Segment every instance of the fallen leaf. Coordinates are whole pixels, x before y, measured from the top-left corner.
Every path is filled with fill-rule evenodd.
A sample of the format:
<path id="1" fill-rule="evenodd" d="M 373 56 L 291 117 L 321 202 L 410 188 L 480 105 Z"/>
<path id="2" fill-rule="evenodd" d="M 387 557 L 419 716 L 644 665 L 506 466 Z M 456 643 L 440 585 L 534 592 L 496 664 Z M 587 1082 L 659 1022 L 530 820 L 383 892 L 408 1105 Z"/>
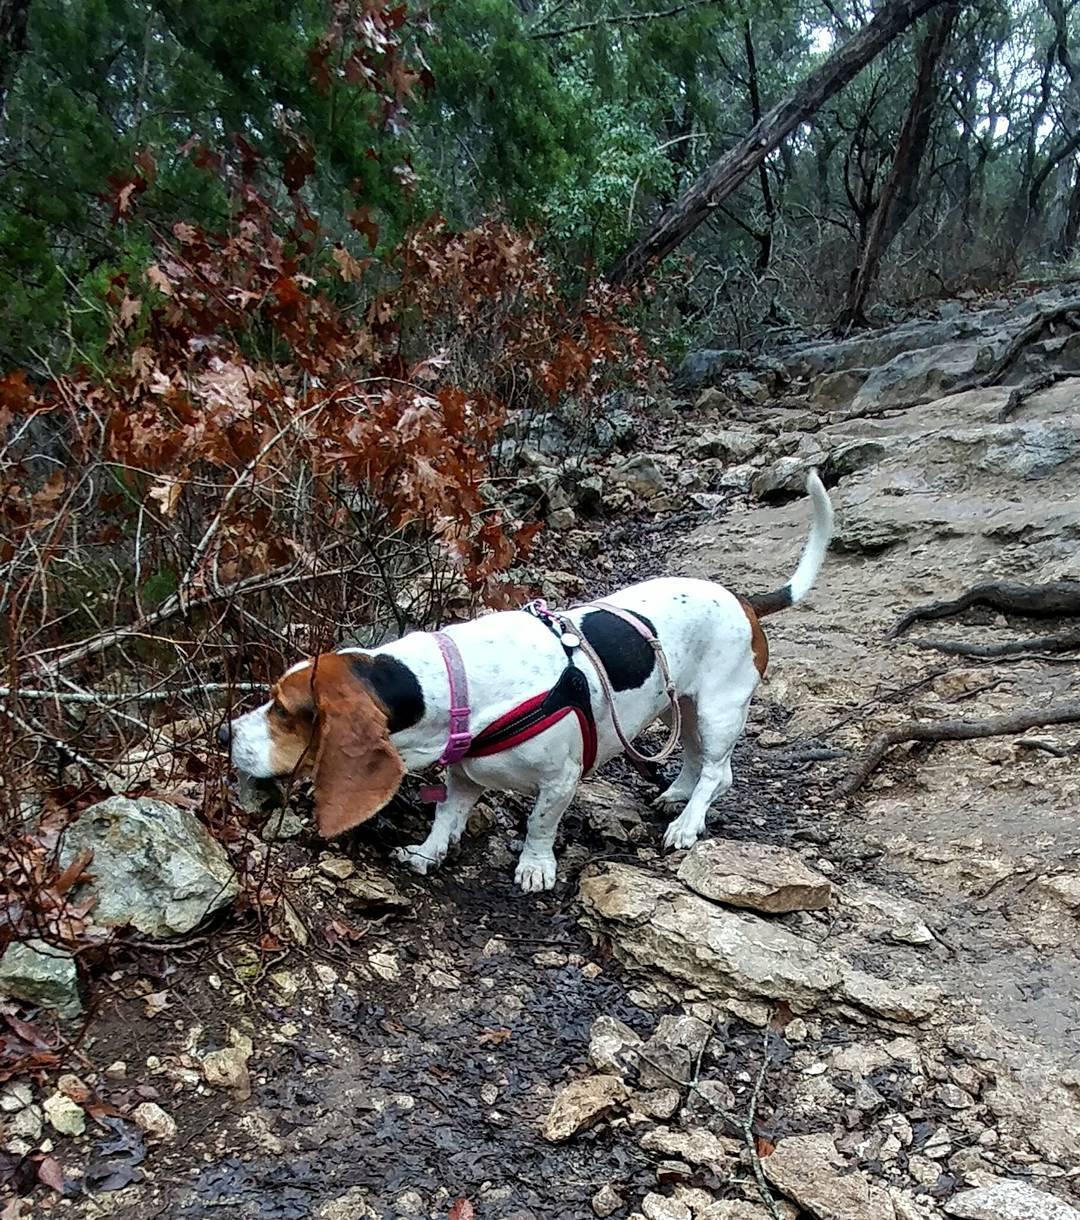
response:
<path id="1" fill-rule="evenodd" d="M 482 1031 L 479 1036 L 478 1041 L 483 1045 L 500 1045 L 511 1037 L 511 1030 L 504 1028 L 489 1028 Z"/>
<path id="2" fill-rule="evenodd" d="M 173 296 L 173 283 L 160 265 L 155 263 L 149 266 L 146 273 L 148 281 L 160 292 L 166 296 Z"/>
<path id="3" fill-rule="evenodd" d="M 119 315 L 121 324 L 125 329 L 131 327 L 140 316 L 142 303 L 140 298 L 135 297 L 125 294 L 120 306 Z"/>
<path id="4" fill-rule="evenodd" d="M 182 479 L 165 478 L 153 485 L 148 492 L 148 498 L 157 502 L 159 509 L 164 517 L 169 518 L 173 517 L 177 509 L 185 483 Z"/>
<path id="5" fill-rule="evenodd" d="M 475 1212 L 472 1204 L 465 1197 L 457 1200 L 450 1210 L 448 1220 L 474 1220 Z"/>
<path id="6" fill-rule="evenodd" d="M 59 1162 L 52 1156 L 45 1156 L 38 1165 L 38 1179 L 45 1185 L 62 1195 L 64 1191 L 65 1182 L 63 1169 Z"/>
<path id="7" fill-rule="evenodd" d="M 775 1151 L 776 1145 L 775 1143 L 762 1136 L 755 1136 L 755 1148 L 759 1159 L 765 1159 Z"/>
<path id="8" fill-rule="evenodd" d="M 363 278 L 364 267 L 345 247 L 339 244 L 333 249 L 331 256 L 337 267 L 342 280 L 346 282 L 356 282 Z"/>
<path id="9" fill-rule="evenodd" d="M 148 993 L 144 998 L 145 1010 L 147 1017 L 153 1018 L 172 1007 L 172 1003 L 168 998 L 168 990 Z"/>

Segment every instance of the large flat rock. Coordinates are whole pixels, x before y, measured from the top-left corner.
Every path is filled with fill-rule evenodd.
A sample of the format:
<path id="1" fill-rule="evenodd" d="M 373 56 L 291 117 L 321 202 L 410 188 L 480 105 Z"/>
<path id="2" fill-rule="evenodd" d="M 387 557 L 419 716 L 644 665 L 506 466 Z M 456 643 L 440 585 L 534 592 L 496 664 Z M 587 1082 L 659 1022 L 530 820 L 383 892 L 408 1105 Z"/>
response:
<path id="1" fill-rule="evenodd" d="M 937 988 L 924 984 L 905 986 L 873 977 L 778 924 L 721 907 L 684 887 L 680 882 L 630 865 L 616 863 L 582 879 L 580 894 L 587 919 L 610 935 L 620 958 L 642 969 L 659 969 L 674 978 L 717 996 L 750 1001 L 786 1001 L 796 1013 L 828 1005 L 867 1010 L 900 1021 L 919 1021 L 931 1015 L 942 996 Z"/>

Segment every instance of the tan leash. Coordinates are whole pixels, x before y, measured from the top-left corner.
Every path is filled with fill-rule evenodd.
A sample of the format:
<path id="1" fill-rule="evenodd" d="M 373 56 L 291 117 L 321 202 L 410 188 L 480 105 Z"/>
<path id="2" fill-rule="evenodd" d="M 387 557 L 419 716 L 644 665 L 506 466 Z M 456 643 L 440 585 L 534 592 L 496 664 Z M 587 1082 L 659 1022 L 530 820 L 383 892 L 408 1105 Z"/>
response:
<path id="1" fill-rule="evenodd" d="M 569 634 L 576 638 L 581 649 L 593 664 L 608 703 L 614 729 L 625 751 L 633 758 L 642 763 L 660 763 L 668 759 L 678 746 L 681 734 L 681 711 L 665 653 L 658 638 L 634 615 L 606 602 L 596 601 L 576 608 L 584 609 L 597 608 L 615 615 L 634 628 L 652 647 L 663 678 L 672 713 L 672 718 L 669 737 L 656 755 L 649 756 L 638 751 L 624 734 L 616 716 L 614 695 L 607 673 L 599 657 L 580 630 L 567 620 L 561 619 L 564 629 L 564 635 Z"/>

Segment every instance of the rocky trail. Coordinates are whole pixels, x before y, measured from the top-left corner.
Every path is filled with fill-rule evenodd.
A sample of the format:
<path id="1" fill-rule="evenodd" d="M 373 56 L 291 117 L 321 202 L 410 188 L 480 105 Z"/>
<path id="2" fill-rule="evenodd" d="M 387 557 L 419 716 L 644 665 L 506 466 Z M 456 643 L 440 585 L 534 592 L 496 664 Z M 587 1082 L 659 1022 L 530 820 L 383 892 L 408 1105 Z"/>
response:
<path id="1" fill-rule="evenodd" d="M 549 516 L 538 576 L 552 601 L 600 595 L 632 579 L 663 572 L 715 578 L 742 592 L 774 587 L 792 570 L 806 532 L 805 470 L 820 467 L 837 506 L 837 537 L 821 579 L 807 604 L 767 621 L 771 664 L 708 837 L 689 852 L 661 854 L 662 817 L 648 805 L 657 788 L 620 760 L 583 786 L 565 822 L 556 890 L 525 898 L 511 884 L 525 806 L 507 800 L 480 805 L 463 845 L 432 878 L 414 879 L 389 860 L 392 848 L 415 837 L 425 814 L 408 792 L 368 828 L 326 851 L 299 810 L 272 816 L 269 850 L 289 878 L 282 918 L 298 947 L 257 951 L 258 930 L 220 914 L 208 928 L 161 929 L 97 985 L 94 1016 L 61 1078 L 0 1086 L 6 1157 L 44 1149 L 71 1183 L 65 1198 L 13 1199 L 0 1216 L 350 1220 L 365 1217 L 579 1220 L 590 1215 L 670 1220 L 1080 1220 L 1080 774 L 1080 726 L 1068 723 L 985 739 L 895 746 L 851 797 L 840 792 L 876 733 L 910 721 L 977 720 L 1077 699 L 1075 650 L 978 659 L 923 646 L 929 638 L 988 645 L 1075 629 L 1075 620 L 1031 619 L 978 606 L 888 638 L 903 613 L 988 581 L 1080 581 L 1080 344 L 1067 291 L 990 304 L 954 303 L 943 316 L 845 342 L 786 348 L 750 366 L 730 353 L 695 353 L 635 439 L 628 426 L 607 458 L 570 468 L 547 429 L 522 439 L 520 495 Z M 211 857 L 172 881 L 189 897 L 195 874 L 226 900 Z M 41 984 L 76 1004 L 73 967 Z"/>

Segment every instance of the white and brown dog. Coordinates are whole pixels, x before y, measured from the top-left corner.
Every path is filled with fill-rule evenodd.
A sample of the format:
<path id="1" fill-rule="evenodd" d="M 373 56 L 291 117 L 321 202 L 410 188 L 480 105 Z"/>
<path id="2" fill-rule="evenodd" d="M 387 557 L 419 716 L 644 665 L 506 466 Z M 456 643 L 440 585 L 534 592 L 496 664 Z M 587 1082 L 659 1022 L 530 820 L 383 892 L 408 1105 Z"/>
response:
<path id="1" fill-rule="evenodd" d="M 629 586 L 605 600 L 640 621 L 646 632 L 601 607 L 579 606 L 564 615 L 603 661 L 622 733 L 630 741 L 658 718 L 670 719 L 670 705 L 656 652 L 646 637 L 651 632 L 662 647 L 679 702 L 683 729 L 683 759 L 679 775 L 657 801 L 684 807 L 666 828 L 666 847 L 689 848 L 702 834 L 710 804 L 730 787 L 732 750 L 745 725 L 751 698 L 766 667 L 769 650 L 758 619 L 799 602 L 808 593 L 821 568 L 832 533 L 833 509 L 822 483 L 813 472 L 806 483 L 813 509 L 812 527 L 803 554 L 787 586 L 774 592 L 742 599 L 718 584 L 696 579 L 660 578 Z M 436 634 L 415 632 L 385 646 L 321 654 L 291 667 L 274 686 L 268 702 L 222 726 L 218 737 L 238 770 L 256 779 L 312 774 L 318 830 L 333 837 L 371 817 L 394 795 L 406 771 L 421 771 L 443 758 L 450 733 L 451 684 L 448 662 Z M 608 697 L 592 663 L 577 651 L 570 655 L 558 634 L 531 612 L 495 612 L 448 629 L 466 676 L 473 734 L 504 721 L 509 713 L 556 689 L 572 668 L 579 668 L 580 714 L 557 717 L 541 733 L 477 756 L 465 756 L 448 767 L 446 792 L 425 842 L 399 850 L 398 857 L 421 874 L 440 864 L 461 836 L 472 806 L 486 789 L 498 789 L 536 797 L 515 878 L 525 892 L 551 889 L 556 873 L 554 846 L 559 823 L 584 773 L 622 752 Z"/>

